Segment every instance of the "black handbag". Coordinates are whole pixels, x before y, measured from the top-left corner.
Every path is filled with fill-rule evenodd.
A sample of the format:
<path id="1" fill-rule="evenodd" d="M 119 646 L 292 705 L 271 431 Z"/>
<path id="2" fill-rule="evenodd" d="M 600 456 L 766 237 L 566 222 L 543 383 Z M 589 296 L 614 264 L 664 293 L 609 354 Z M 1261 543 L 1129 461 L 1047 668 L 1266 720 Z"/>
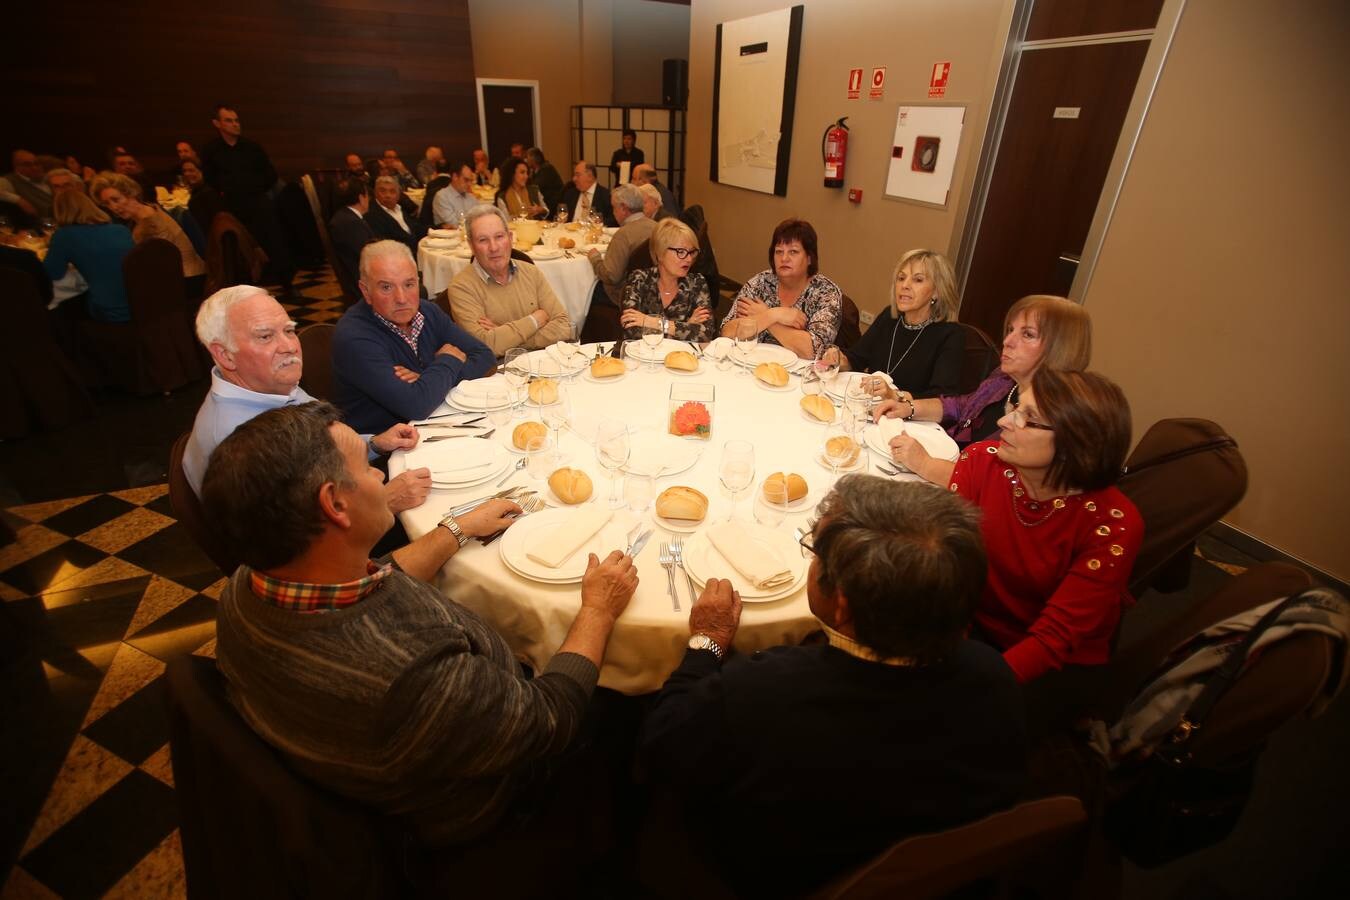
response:
<path id="1" fill-rule="evenodd" d="M 1233 647 L 1221 666 L 1211 675 L 1170 736 L 1134 770 L 1124 774 L 1124 783 L 1109 804 L 1104 823 L 1106 834 L 1123 855 L 1142 868 L 1154 868 L 1225 839 L 1236 826 L 1250 794 L 1261 746 L 1240 754 L 1219 765 L 1202 767 L 1193 764 L 1192 743 L 1220 698 L 1240 676 L 1253 644 L 1291 603 L 1303 597 L 1303 591 L 1274 606 Z"/>

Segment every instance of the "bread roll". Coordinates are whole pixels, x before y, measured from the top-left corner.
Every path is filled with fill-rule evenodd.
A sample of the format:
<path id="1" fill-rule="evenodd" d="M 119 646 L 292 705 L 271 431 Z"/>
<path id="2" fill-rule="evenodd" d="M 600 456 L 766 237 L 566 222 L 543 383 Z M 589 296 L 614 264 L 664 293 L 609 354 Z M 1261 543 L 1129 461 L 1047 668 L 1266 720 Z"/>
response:
<path id="1" fill-rule="evenodd" d="M 828 423 L 834 421 L 836 417 L 836 411 L 832 402 L 824 396 L 818 395 L 804 396 L 800 401 L 801 407 L 809 414 L 820 421 Z"/>
<path id="2" fill-rule="evenodd" d="M 571 505 L 582 503 L 589 499 L 592 495 L 593 487 L 590 477 L 582 470 L 564 467 L 557 470 L 549 477 L 548 484 L 558 498 L 564 503 Z"/>
<path id="3" fill-rule="evenodd" d="M 523 451 L 527 449 L 532 438 L 546 436 L 548 432 L 546 426 L 539 422 L 527 421 L 515 427 L 512 434 L 512 443 L 518 449 Z"/>
<path id="4" fill-rule="evenodd" d="M 549 378 L 540 378 L 530 382 L 527 387 L 529 398 L 538 405 L 545 405 L 555 403 L 558 399 L 558 389 L 556 380 Z"/>
<path id="5" fill-rule="evenodd" d="M 859 446 L 853 439 L 845 435 L 841 435 L 830 439 L 826 442 L 826 458 L 828 462 L 831 457 L 847 455 L 838 464 L 842 467 L 850 467 L 857 461 L 859 454 Z"/>
<path id="6" fill-rule="evenodd" d="M 789 373 L 780 363 L 760 363 L 754 370 L 755 377 L 766 384 L 777 387 L 782 387 L 788 385 Z"/>
<path id="7" fill-rule="evenodd" d="M 664 364 L 667 368 L 680 371 L 696 371 L 698 367 L 698 360 L 693 354 L 687 351 L 675 351 L 666 355 Z"/>
<path id="8" fill-rule="evenodd" d="M 661 493 L 656 500 L 655 507 L 657 515 L 667 519 L 698 522 L 703 520 L 707 513 L 708 499 L 704 494 L 692 488 L 684 486 L 672 486 Z"/>
<path id="9" fill-rule="evenodd" d="M 597 356 L 591 363 L 590 371 L 593 378 L 606 378 L 621 375 L 626 371 L 624 363 L 620 360 L 607 355 Z"/>
<path id="10" fill-rule="evenodd" d="M 785 475 L 781 472 L 774 472 L 765 479 L 763 489 L 765 498 L 771 500 L 780 495 L 785 481 L 788 502 L 793 502 L 806 496 L 808 492 L 808 485 L 804 478 L 795 472 Z"/>
<path id="11" fill-rule="evenodd" d="M 561 249 L 571 249 L 576 247 L 576 243 L 572 238 L 566 237 L 560 237 L 557 242 L 557 246 Z"/>

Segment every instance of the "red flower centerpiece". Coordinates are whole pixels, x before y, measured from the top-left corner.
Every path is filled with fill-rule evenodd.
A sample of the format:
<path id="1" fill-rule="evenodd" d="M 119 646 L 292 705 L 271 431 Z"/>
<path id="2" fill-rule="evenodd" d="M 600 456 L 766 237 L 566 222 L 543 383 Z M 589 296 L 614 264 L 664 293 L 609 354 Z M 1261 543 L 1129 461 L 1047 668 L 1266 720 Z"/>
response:
<path id="1" fill-rule="evenodd" d="M 714 393 L 712 385 L 683 385 L 672 386 L 669 407 L 669 433 L 678 436 L 706 440 L 710 439 L 712 428 L 712 414 Z"/>

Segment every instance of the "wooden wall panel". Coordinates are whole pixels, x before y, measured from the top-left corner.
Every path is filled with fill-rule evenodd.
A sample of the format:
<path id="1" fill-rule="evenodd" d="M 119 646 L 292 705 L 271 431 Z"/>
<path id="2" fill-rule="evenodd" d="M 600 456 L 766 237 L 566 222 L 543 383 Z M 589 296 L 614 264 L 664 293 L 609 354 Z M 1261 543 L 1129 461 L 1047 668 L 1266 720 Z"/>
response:
<path id="1" fill-rule="evenodd" d="M 154 173 L 174 164 L 174 143 L 187 139 L 199 148 L 216 134 L 210 123 L 213 104 L 226 101 L 238 110 L 246 136 L 263 143 L 283 177 L 340 164 L 348 151 L 369 157 L 393 146 L 411 168 L 431 143 L 442 146 L 450 158 L 465 155 L 478 143 L 477 109 L 467 0 L 242 0 L 197 4 L 171 0 L 144 0 L 112 6 L 84 0 L 28 5 L 23 16 L 34 21 L 10 35 L 32 35 L 28 45 L 10 46 L 6 94 L 9 111 L 0 144 L 5 170 L 11 149 L 21 146 L 36 152 L 76 153 L 85 164 L 103 169 L 107 147 L 124 144 Z"/>

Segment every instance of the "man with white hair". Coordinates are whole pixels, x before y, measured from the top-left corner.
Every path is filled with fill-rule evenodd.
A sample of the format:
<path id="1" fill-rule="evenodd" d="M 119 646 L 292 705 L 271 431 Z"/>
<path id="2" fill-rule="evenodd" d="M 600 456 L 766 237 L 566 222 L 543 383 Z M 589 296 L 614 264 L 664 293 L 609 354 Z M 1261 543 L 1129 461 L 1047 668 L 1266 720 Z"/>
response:
<path id="1" fill-rule="evenodd" d="M 310 402 L 315 399 L 299 386 L 304 364 L 295 325 L 283 307 L 262 288 L 240 284 L 217 291 L 201 304 L 196 320 L 197 337 L 214 359 L 211 388 L 200 407 L 183 458 L 184 472 L 194 492 L 199 494 L 210 456 L 217 445 L 243 423 L 269 409 Z M 396 512 L 420 506 L 430 491 L 430 472 L 424 468 L 409 471 L 389 481 L 384 490 L 391 509 Z M 364 435 L 372 456 L 416 446 L 419 433 L 409 425 L 400 423 L 375 436 Z"/>
<path id="2" fill-rule="evenodd" d="M 364 301 L 352 305 L 338 322 L 333 344 L 334 398 L 348 424 L 358 431 L 378 431 L 399 422 L 425 418 L 442 403 L 457 383 L 491 374 L 496 366 L 492 349 L 456 323 L 433 302 L 420 299 L 417 268 L 407 245 L 386 239 L 366 245 L 359 256 L 359 288 Z"/>
<path id="3" fill-rule="evenodd" d="M 364 217 L 377 239 L 391 239 L 406 244 L 414 253 L 420 239 L 425 236 L 426 229 L 417 218 L 406 213 L 401 204 L 402 190 L 397 179 L 390 175 L 381 175 L 375 179 L 374 194 L 375 203 L 370 203 Z"/>
<path id="4" fill-rule="evenodd" d="M 512 239 L 505 213 L 494 205 L 482 204 L 473 208 L 466 217 L 466 234 L 474 257 L 472 263 L 455 275 L 447 291 L 455 321 L 499 356 L 514 347 L 540 349 L 572 338 L 572 326 L 565 309 L 535 264 L 518 264 L 511 259 Z"/>
<path id="5" fill-rule="evenodd" d="M 662 205 L 662 197 L 658 190 L 651 184 L 644 184 L 637 187 L 644 200 L 643 215 L 655 222 L 673 216 Z"/>
<path id="6" fill-rule="evenodd" d="M 622 302 L 622 286 L 626 277 L 630 258 L 638 248 L 647 246 L 655 227 L 655 222 L 644 214 L 644 203 L 642 195 L 638 188 L 629 183 L 614 188 L 611 195 L 614 216 L 619 225 L 603 258 L 594 247 L 588 253 L 591 264 L 608 298 L 618 307 Z"/>
<path id="7" fill-rule="evenodd" d="M 644 163 L 636 166 L 633 171 L 632 182 L 636 185 L 653 185 L 661 195 L 661 206 L 671 215 L 679 216 L 682 211 L 672 192 L 659 181 L 657 170 L 652 165 Z"/>
<path id="8" fill-rule="evenodd" d="M 446 159 L 441 148 L 436 146 L 430 146 L 426 148 L 424 158 L 416 165 L 416 176 L 424 184 L 430 184 L 431 180 L 439 174 L 446 165 Z"/>

